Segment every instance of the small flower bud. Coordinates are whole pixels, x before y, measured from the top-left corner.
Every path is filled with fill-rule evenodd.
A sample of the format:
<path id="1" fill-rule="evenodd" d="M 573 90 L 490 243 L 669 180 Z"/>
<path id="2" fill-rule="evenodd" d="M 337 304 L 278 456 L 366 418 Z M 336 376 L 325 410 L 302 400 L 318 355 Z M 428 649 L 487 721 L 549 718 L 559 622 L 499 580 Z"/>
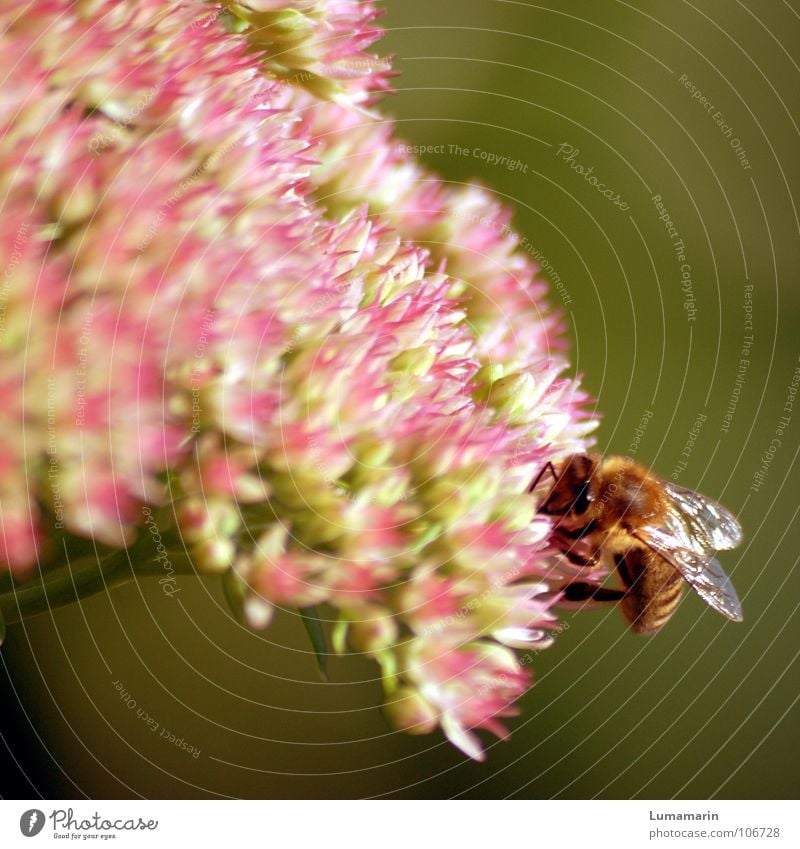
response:
<path id="1" fill-rule="evenodd" d="M 395 447 L 391 442 L 370 439 L 365 441 L 357 447 L 356 454 L 360 464 L 368 466 L 380 466 L 386 463 L 391 456 Z"/>
<path id="2" fill-rule="evenodd" d="M 474 380 L 475 384 L 485 384 L 490 385 L 503 377 L 504 371 L 504 366 L 500 363 L 488 363 L 479 369 L 475 375 Z"/>
<path id="3" fill-rule="evenodd" d="M 285 552 L 288 536 L 288 529 L 286 526 L 276 522 L 265 529 L 259 537 L 256 543 L 255 550 L 259 560 L 275 559 Z"/>
<path id="4" fill-rule="evenodd" d="M 508 375 L 478 388 L 474 394 L 476 400 L 485 402 L 489 406 L 493 408 L 499 416 L 506 417 L 511 421 L 523 421 L 526 413 L 530 408 L 532 398 L 536 390 L 536 384 L 534 379 L 528 372 L 516 372 Z"/>
<path id="5" fill-rule="evenodd" d="M 377 608 L 368 608 L 359 612 L 360 618 L 349 625 L 348 638 L 350 644 L 353 649 L 360 652 L 369 653 L 378 652 L 395 644 L 398 636 L 398 630 L 397 625 L 393 617 Z"/>
<path id="6" fill-rule="evenodd" d="M 393 358 L 390 363 L 391 370 L 397 372 L 408 372 L 415 376 L 421 376 L 427 373 L 434 362 L 435 358 L 435 350 L 430 346 L 407 349 Z"/>
<path id="7" fill-rule="evenodd" d="M 191 550 L 192 560 L 199 573 L 211 575 L 224 573 L 232 564 L 236 553 L 235 545 L 231 540 L 223 537 L 216 537 L 203 540 L 195 544 Z"/>
<path id="8" fill-rule="evenodd" d="M 243 605 L 243 614 L 245 621 L 250 628 L 254 630 L 262 630 L 269 626 L 272 619 L 274 611 L 273 605 L 261 597 L 251 593 L 245 599 Z"/>
<path id="9" fill-rule="evenodd" d="M 184 541 L 191 543 L 200 542 L 215 536 L 228 537 L 237 531 L 242 521 L 238 509 L 234 503 L 219 498 L 211 499 L 204 499 L 198 496 L 187 498 L 176 507 L 178 521 Z"/>
<path id="10" fill-rule="evenodd" d="M 278 12 L 264 13 L 260 20 L 270 28 L 269 37 L 281 36 L 286 37 L 291 36 L 297 38 L 310 36 L 313 32 L 313 22 L 301 12 L 293 9 L 283 9 Z"/>
<path id="11" fill-rule="evenodd" d="M 421 735 L 430 733 L 437 727 L 438 715 L 435 709 L 416 691 L 408 687 L 401 687 L 385 705 L 384 709 L 390 722 L 398 729 L 410 734 Z"/>

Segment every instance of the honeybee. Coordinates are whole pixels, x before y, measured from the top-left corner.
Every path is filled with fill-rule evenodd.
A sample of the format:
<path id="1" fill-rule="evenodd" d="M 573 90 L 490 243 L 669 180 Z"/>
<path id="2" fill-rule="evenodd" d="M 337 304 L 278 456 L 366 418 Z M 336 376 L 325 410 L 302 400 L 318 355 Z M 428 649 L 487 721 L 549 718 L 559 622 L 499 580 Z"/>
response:
<path id="1" fill-rule="evenodd" d="M 590 581 L 571 581 L 562 588 L 563 598 L 569 601 L 587 600 L 617 602 L 634 633 L 652 634 L 658 631 L 674 613 L 686 582 L 710 607 L 733 621 L 742 621 L 741 605 L 733 585 L 714 556 L 717 550 L 736 548 L 743 536 L 737 519 L 722 506 L 696 492 L 660 479 L 646 468 L 626 457 L 603 458 L 594 454 L 576 454 L 566 458 L 557 474 L 551 463 L 546 464 L 528 489 L 534 493 L 546 473 L 555 481 L 538 506 L 538 513 L 555 518 L 551 541 L 570 563 L 580 567 L 614 566 L 623 589 L 609 588 Z"/>

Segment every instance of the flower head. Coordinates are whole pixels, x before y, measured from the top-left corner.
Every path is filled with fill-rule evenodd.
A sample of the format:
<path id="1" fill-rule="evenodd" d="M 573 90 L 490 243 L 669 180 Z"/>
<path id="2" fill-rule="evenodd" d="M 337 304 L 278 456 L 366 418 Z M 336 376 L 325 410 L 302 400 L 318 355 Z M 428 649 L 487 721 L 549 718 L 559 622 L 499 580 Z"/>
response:
<path id="1" fill-rule="evenodd" d="M 110 549 L 127 547 L 144 533 L 146 512 L 187 549 L 198 572 L 222 576 L 233 603 L 249 626 L 264 629 L 277 609 L 327 605 L 335 621 L 334 645 L 367 653 L 381 665 L 390 718 L 415 734 L 441 728 L 467 755 L 482 757 L 474 728 L 505 734 L 500 721 L 531 682 L 510 648 L 547 646 L 555 595 L 547 521 L 537 516 L 528 483 L 543 463 L 586 448 L 593 423 L 577 380 L 567 377 L 561 321 L 546 303 L 546 287 L 509 225 L 509 215 L 481 188 L 449 189 L 402 152 L 387 125 L 364 109 L 386 85 L 388 64 L 364 52 L 376 37 L 374 4 L 344 0 L 253 0 L 221 7 L 203 3 L 96 4 L 51 0 L 40 4 L 6 3 L 2 13 L 0 133 L 0 249 L 6 271 L 0 292 L 0 563 L 18 578 L 58 565 L 51 539 L 87 537 Z"/>

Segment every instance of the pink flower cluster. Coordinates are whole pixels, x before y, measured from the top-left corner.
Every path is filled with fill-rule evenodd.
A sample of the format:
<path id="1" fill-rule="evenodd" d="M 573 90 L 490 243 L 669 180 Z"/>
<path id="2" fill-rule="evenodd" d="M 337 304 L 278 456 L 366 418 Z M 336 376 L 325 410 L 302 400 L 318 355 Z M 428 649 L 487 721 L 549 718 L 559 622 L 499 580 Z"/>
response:
<path id="1" fill-rule="evenodd" d="M 587 399 L 565 370 L 560 323 L 502 208 L 481 188 L 449 189 L 402 152 L 389 124 L 370 111 L 387 82 L 389 65 L 366 51 L 378 36 L 373 3 L 348 0 L 251 0 L 228 7 L 149 0 L 125 3 L 8 0 L 0 13 L 0 264 L 0 563 L 22 580 L 36 568 L 57 568 L 58 536 L 88 537 L 107 547 L 127 547 L 143 529 L 145 507 L 156 509 L 160 527 L 187 546 L 198 573 L 222 575 L 249 626 L 266 628 L 276 607 L 324 606 L 334 620 L 333 646 L 366 652 L 380 663 L 390 719 L 405 731 L 426 732 L 438 726 L 471 757 L 483 757 L 475 728 L 505 734 L 499 720 L 530 683 L 512 648 L 546 646 L 554 595 L 547 522 L 538 517 L 526 486 L 542 463 L 585 448 L 594 420 L 581 410 Z"/>

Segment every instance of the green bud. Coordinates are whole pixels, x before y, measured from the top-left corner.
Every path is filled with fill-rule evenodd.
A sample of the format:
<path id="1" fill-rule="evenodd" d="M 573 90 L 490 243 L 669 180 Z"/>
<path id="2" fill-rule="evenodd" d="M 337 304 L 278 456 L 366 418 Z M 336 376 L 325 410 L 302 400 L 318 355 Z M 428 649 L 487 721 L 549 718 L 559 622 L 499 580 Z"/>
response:
<path id="1" fill-rule="evenodd" d="M 384 710 L 391 724 L 398 729 L 410 734 L 420 735 L 430 733 L 436 728 L 438 719 L 437 711 L 416 691 L 408 687 L 401 687 L 392 695 L 391 700 L 384 705 Z"/>
<path id="2" fill-rule="evenodd" d="M 332 481 L 325 478 L 321 470 L 308 471 L 297 470 L 284 473 L 276 472 L 268 477 L 274 498 L 284 507 L 294 511 L 302 512 L 311 511 L 323 513 L 334 508 L 339 499 L 334 487 L 330 485 Z"/>
<path id="3" fill-rule="evenodd" d="M 444 522 L 455 521 L 465 513 L 468 507 L 468 499 L 462 485 L 459 481 L 445 478 L 438 478 L 420 489 L 421 500 L 427 506 L 426 519 L 431 522 Z"/>
<path id="4" fill-rule="evenodd" d="M 511 422 L 524 421 L 526 413 L 537 388 L 533 377 L 527 372 L 513 373 L 487 384 L 478 387 L 473 394 L 476 401 L 482 402 L 494 409 L 498 416 L 508 418 Z"/>
<path id="5" fill-rule="evenodd" d="M 421 346 L 406 350 L 394 357 L 390 362 L 390 370 L 397 372 L 408 372 L 415 376 L 421 376 L 427 373 L 433 364 L 435 357 L 434 349 L 430 346 Z"/>
<path id="6" fill-rule="evenodd" d="M 276 558 L 285 552 L 288 536 L 288 527 L 278 522 L 276 522 L 263 531 L 257 540 L 256 545 L 256 555 L 259 560 L 267 559 L 271 560 Z"/>
<path id="7" fill-rule="evenodd" d="M 257 15 L 260 24 L 269 26 L 271 31 L 276 31 L 284 35 L 304 38 L 313 35 L 314 23 L 302 12 L 292 9 L 285 9 L 278 12 Z"/>
<path id="8" fill-rule="evenodd" d="M 350 622 L 348 633 L 348 640 L 351 647 L 356 651 L 367 653 L 377 652 L 390 647 L 397 642 L 398 632 L 398 627 L 393 617 L 377 608 L 366 608 L 358 612 L 359 619 Z"/>
<path id="9" fill-rule="evenodd" d="M 310 93 L 321 100 L 332 100 L 342 92 L 342 86 L 340 82 L 331 78 L 306 71 L 296 72 L 293 79 L 299 82 L 300 85 Z M 313 61 L 314 57 L 307 57 L 309 62 Z"/>
<path id="10" fill-rule="evenodd" d="M 224 27 L 229 33 L 239 34 L 247 30 L 250 25 L 247 21 L 240 18 L 228 11 L 222 12 L 221 19 Z"/>
<path id="11" fill-rule="evenodd" d="M 487 363 L 479 369 L 474 378 L 474 383 L 479 384 L 491 384 L 502 378 L 504 373 L 504 366 L 500 363 Z"/>
<path id="12" fill-rule="evenodd" d="M 191 555 L 192 561 L 200 574 L 215 575 L 221 574 L 228 570 L 233 563 L 236 553 L 236 547 L 230 539 L 219 537 L 205 539 L 191 547 Z"/>
<path id="13" fill-rule="evenodd" d="M 371 439 L 362 442 L 353 450 L 360 464 L 374 467 L 383 465 L 392 455 L 394 448 L 393 444 L 388 441 L 371 440 Z"/>
<path id="14" fill-rule="evenodd" d="M 330 543 L 344 535 L 347 531 L 338 515 L 327 518 L 323 516 L 308 513 L 302 518 L 298 517 L 293 523 L 293 531 L 296 537 L 309 547 L 313 548 Z"/>

